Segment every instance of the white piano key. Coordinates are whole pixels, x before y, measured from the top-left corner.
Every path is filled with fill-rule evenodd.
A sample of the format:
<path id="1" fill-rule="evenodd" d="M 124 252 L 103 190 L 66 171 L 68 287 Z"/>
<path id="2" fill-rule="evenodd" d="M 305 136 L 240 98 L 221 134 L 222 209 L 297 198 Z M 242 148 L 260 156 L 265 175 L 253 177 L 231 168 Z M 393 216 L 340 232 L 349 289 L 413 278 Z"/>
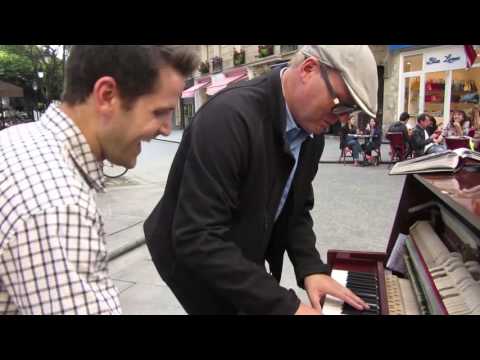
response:
<path id="1" fill-rule="evenodd" d="M 335 270 L 332 270 L 331 277 L 342 285 L 345 286 L 347 281 L 348 273 L 348 272 L 349 271 L 333 269 Z"/>
<path id="2" fill-rule="evenodd" d="M 334 297 L 327 295 L 325 299 L 324 305 L 322 311 L 324 315 L 341 315 L 343 303 L 343 301 Z M 346 284 L 348 275 L 348 271 L 333 269 L 331 275 L 331 277 L 338 282 L 343 286 L 347 285 Z"/>

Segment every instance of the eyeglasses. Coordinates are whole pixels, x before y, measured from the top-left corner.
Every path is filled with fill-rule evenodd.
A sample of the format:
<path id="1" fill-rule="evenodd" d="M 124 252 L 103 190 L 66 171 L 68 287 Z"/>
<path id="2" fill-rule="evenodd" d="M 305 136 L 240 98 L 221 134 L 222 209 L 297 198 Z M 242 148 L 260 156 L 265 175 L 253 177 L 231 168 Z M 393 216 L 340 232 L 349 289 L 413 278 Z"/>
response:
<path id="1" fill-rule="evenodd" d="M 361 110 L 355 103 L 354 105 L 348 104 L 344 104 L 340 102 L 339 98 L 335 92 L 332 85 L 329 80 L 327 68 L 323 63 L 320 63 L 320 69 L 330 95 L 333 99 L 334 106 L 331 108 L 330 112 L 334 115 L 338 116 L 350 114 L 361 111 Z"/>

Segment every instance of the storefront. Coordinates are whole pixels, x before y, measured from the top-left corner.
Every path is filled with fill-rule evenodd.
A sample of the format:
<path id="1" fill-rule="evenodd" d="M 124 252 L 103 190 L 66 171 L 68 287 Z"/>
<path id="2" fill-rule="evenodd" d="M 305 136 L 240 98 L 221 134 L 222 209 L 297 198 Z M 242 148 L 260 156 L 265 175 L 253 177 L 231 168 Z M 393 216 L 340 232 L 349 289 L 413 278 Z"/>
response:
<path id="1" fill-rule="evenodd" d="M 412 117 L 409 123 L 411 127 L 415 126 L 415 117 L 421 113 L 428 113 L 434 116 L 439 125 L 449 120 L 451 111 L 462 110 L 470 117 L 474 110 L 479 108 L 480 72 L 480 55 L 476 59 L 471 68 L 467 69 L 467 58 L 464 45 L 427 47 L 419 50 L 401 52 L 399 62 L 399 83 L 397 116 L 404 111 L 408 112 Z M 477 54 L 480 53 L 480 46 L 476 45 Z"/>
<path id="2" fill-rule="evenodd" d="M 197 111 L 207 102 L 209 98 L 230 85 L 248 78 L 247 68 L 235 68 L 224 72 L 205 76 L 204 76 L 195 80 L 195 85 L 183 92 L 182 97 L 183 99 L 192 98 L 193 102 L 193 114 Z"/>

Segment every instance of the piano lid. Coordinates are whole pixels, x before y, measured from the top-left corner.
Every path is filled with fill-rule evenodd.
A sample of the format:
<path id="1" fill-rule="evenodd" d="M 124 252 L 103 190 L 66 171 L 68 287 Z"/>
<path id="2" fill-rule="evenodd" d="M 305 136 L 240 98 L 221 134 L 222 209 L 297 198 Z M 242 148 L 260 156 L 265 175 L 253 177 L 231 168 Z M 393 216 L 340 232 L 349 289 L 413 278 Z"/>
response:
<path id="1" fill-rule="evenodd" d="M 428 188 L 432 191 L 448 205 L 456 211 L 475 228 L 480 231 L 480 171 L 471 172 L 467 169 L 463 169 L 457 173 L 452 175 L 438 174 L 434 174 L 422 175 L 418 174 L 414 176 Z"/>
<path id="2" fill-rule="evenodd" d="M 400 233 L 408 235 L 410 226 L 417 220 L 416 217 L 408 213 L 408 209 L 423 204 L 433 201 L 439 201 L 452 210 L 454 214 L 476 234 L 480 234 L 480 172 L 474 172 L 465 168 L 455 174 L 410 174 L 406 176 L 403 190 L 387 247 L 386 254 L 388 259 Z"/>

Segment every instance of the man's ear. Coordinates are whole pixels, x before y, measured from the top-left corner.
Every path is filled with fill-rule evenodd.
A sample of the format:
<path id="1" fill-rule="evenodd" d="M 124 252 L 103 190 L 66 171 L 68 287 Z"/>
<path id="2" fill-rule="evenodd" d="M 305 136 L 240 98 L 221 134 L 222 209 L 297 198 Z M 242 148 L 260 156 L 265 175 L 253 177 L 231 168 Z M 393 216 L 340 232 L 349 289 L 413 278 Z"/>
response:
<path id="1" fill-rule="evenodd" d="M 300 65 L 301 69 L 301 73 L 305 75 L 311 75 L 312 72 L 318 71 L 320 67 L 320 62 L 319 64 L 318 60 L 311 56 L 303 61 L 302 65 Z"/>
<path id="2" fill-rule="evenodd" d="M 117 84 L 114 78 L 108 76 L 104 76 L 96 81 L 93 91 L 93 97 L 95 101 L 97 111 L 102 115 L 108 118 L 114 110 L 119 100 L 119 94 Z"/>

